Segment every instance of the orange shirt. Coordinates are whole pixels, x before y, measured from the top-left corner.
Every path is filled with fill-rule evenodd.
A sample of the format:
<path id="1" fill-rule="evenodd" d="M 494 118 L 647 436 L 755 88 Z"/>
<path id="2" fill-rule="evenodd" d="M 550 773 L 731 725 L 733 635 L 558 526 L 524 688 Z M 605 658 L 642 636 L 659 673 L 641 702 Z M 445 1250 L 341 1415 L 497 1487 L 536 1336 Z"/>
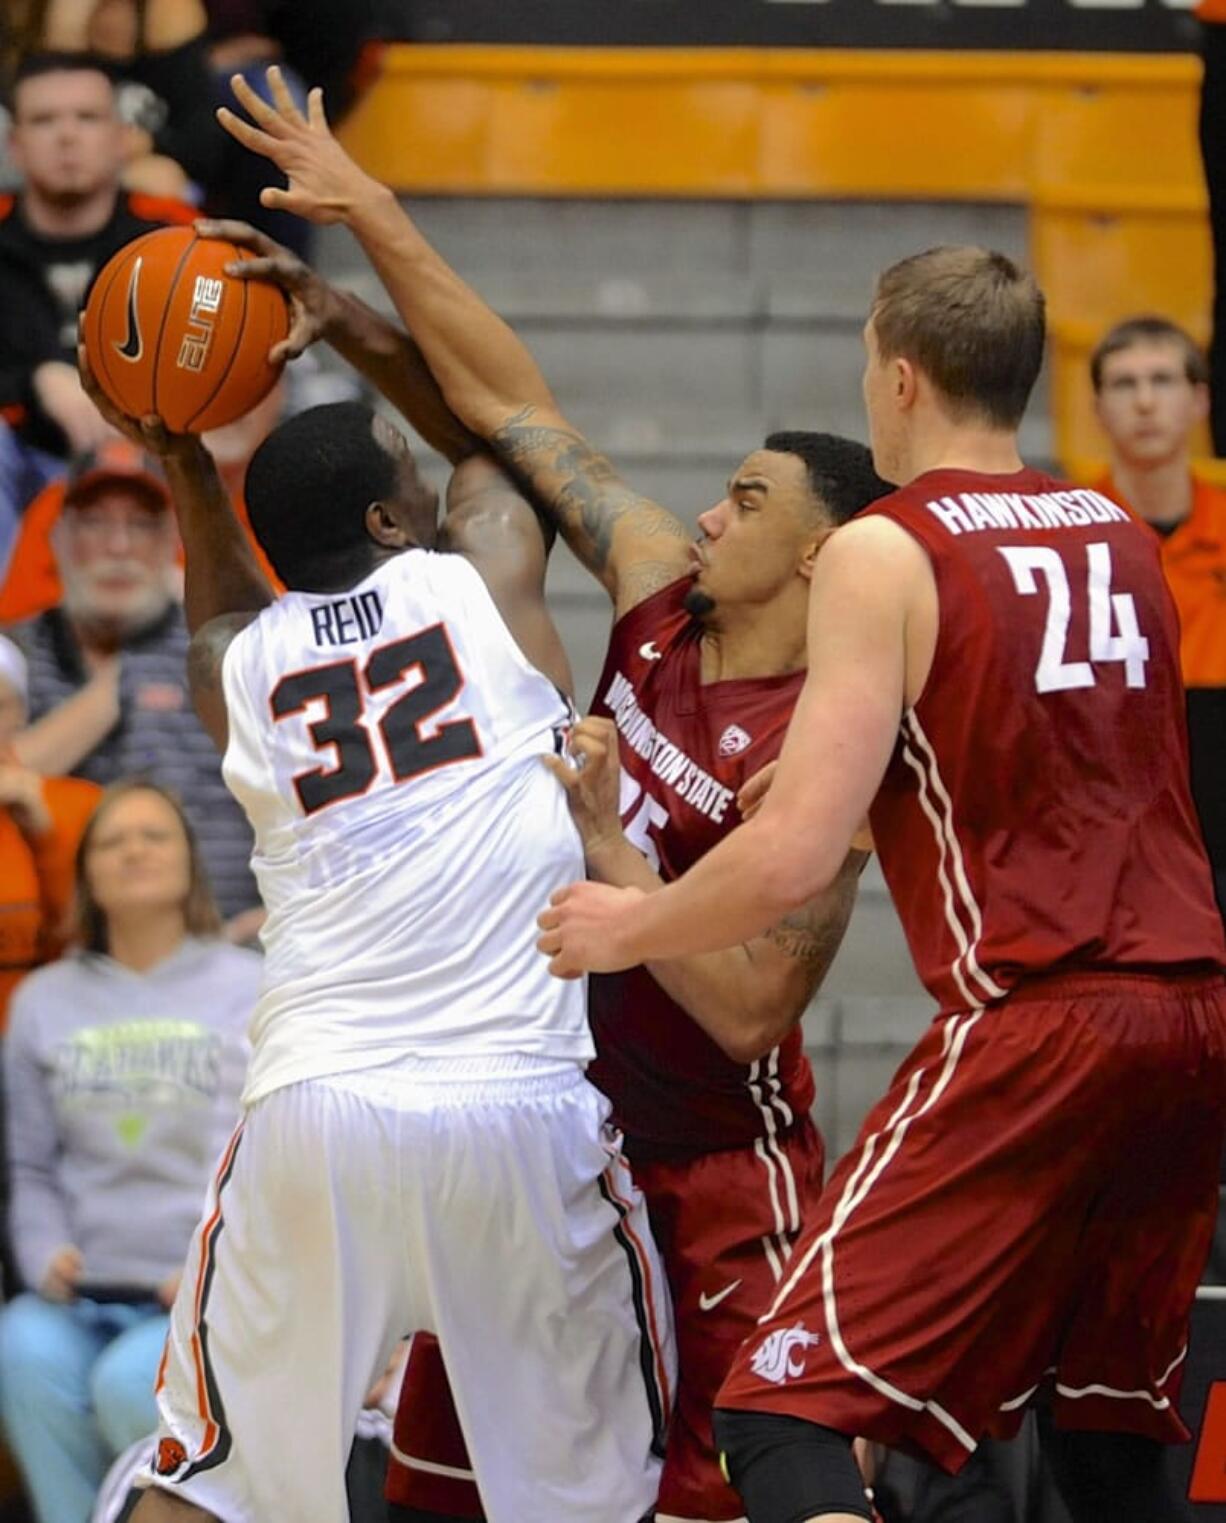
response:
<path id="1" fill-rule="evenodd" d="M 94 784 L 76 778 L 48 778 L 44 780 L 44 796 L 53 824 L 47 835 L 31 840 L 21 831 L 7 808 L 0 807 L 0 1032 L 4 1029 L 10 995 L 27 972 L 58 955 L 63 946 L 63 927 L 72 901 L 76 849 L 102 790 Z"/>
<path id="2" fill-rule="evenodd" d="M 1199 19 L 1205 22 L 1218 23 L 1226 23 L 1226 0 L 1200 0 L 1195 12 Z"/>
<path id="3" fill-rule="evenodd" d="M 1186 687 L 1226 687 L 1226 490 L 1193 477 L 1193 511 L 1170 535 L 1159 535 L 1163 568 L 1177 607 L 1181 626 L 1180 659 Z M 1095 487 L 1131 512 L 1131 507 L 1108 476 Z"/>

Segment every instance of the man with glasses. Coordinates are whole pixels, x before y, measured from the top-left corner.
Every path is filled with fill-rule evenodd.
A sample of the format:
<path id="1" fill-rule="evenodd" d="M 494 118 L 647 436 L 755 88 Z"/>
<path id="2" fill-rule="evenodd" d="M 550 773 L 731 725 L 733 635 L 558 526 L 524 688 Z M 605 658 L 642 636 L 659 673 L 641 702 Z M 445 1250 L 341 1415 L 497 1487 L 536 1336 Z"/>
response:
<path id="1" fill-rule="evenodd" d="M 75 461 L 52 542 L 64 594 L 60 604 L 14 630 L 29 662 L 29 725 L 13 742 L 19 760 L 43 774 L 81 776 L 104 786 L 124 776 L 140 772 L 177 791 L 198 834 L 213 887 L 224 914 L 232 918 L 254 908 L 258 901 L 248 865 L 251 844 L 248 826 L 222 783 L 216 753 L 188 701 L 185 671 L 188 636 L 179 599 L 178 539 L 165 485 L 154 463 L 118 438 Z"/>
<path id="2" fill-rule="evenodd" d="M 1204 478 L 1192 465 L 1195 436 L 1209 410 L 1209 373 L 1205 355 L 1188 333 L 1166 318 L 1146 315 L 1122 321 L 1102 337 L 1091 357 L 1090 370 L 1097 415 L 1109 445 L 1111 466 L 1097 488 L 1146 523 L 1159 539 L 1163 570 L 1181 617 L 1180 660 L 1187 697 L 1193 791 L 1214 874 L 1219 905 L 1226 905 L 1226 790 L 1222 759 L 1226 754 L 1226 490 Z"/>

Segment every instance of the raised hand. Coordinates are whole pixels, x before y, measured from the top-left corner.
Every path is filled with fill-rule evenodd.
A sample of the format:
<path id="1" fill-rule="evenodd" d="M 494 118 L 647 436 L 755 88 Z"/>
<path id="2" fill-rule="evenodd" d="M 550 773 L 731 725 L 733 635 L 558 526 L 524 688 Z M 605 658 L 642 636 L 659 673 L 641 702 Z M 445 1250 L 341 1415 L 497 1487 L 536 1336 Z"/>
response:
<path id="1" fill-rule="evenodd" d="M 235 278 L 265 280 L 279 287 L 290 298 L 291 324 L 287 337 L 273 347 L 269 354 L 269 363 L 275 366 L 285 360 L 294 359 L 327 334 L 330 324 L 338 314 L 339 303 L 332 287 L 298 256 L 246 222 L 224 219 L 198 219 L 194 226 L 199 236 L 232 242 L 252 252 L 255 257 L 231 262 L 225 272 Z"/>
<path id="2" fill-rule="evenodd" d="M 233 93 L 252 121 L 245 120 L 224 106 L 218 109 L 217 118 L 224 130 L 251 151 L 268 159 L 289 179 L 288 189 L 269 187 L 261 191 L 261 203 L 270 209 L 284 210 L 319 224 L 343 222 L 354 204 L 367 196 L 384 194 L 382 186 L 358 167 L 333 136 L 326 120 L 321 89 L 310 90 L 305 117 L 294 102 L 279 67 L 269 67 L 266 77 L 274 104 L 267 103 L 237 74 L 230 79 Z"/>

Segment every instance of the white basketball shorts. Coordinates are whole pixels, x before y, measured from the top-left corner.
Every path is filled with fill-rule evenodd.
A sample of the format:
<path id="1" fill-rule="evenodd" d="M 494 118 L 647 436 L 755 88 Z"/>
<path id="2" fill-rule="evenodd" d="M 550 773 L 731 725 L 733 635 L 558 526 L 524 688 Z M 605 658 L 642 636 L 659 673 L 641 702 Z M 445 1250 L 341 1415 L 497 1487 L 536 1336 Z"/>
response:
<path id="1" fill-rule="evenodd" d="M 489 1523 L 639 1523 L 655 1502 L 675 1368 L 670 1306 L 642 1201 L 606 1121 L 608 1104 L 574 1066 L 535 1068 L 531 1060 L 415 1061 L 291 1085 L 257 1101 L 225 1150 L 192 1243 L 158 1379 L 159 1445 L 143 1483 L 165 1487 L 229 1523 L 264 1523 L 277 1516 L 303 1523 L 347 1523 L 344 1470 L 362 1400 L 399 1338 L 420 1329 L 438 1336 Z"/>

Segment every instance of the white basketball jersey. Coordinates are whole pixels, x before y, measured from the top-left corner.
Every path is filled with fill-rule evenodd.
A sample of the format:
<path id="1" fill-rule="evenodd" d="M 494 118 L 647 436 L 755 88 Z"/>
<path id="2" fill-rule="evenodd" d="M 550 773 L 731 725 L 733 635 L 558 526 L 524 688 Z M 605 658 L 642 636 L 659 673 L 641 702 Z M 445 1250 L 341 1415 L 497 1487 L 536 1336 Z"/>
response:
<path id="1" fill-rule="evenodd" d="M 392 559 L 343 596 L 289 592 L 233 639 L 222 664 L 230 736 L 222 773 L 255 829 L 253 866 L 267 910 L 265 982 L 251 1027 L 254 1052 L 245 1098 L 249 1102 L 291 1081 L 378 1065 L 405 1055 L 473 1057 L 516 1054 L 584 1062 L 592 1056 L 583 983 L 554 980 L 536 947 L 535 917 L 555 889 L 583 875 L 582 849 L 561 788 L 539 758 L 557 750 L 571 715 L 569 704 L 517 648 L 477 570 L 459 556 L 414 549 Z"/>

